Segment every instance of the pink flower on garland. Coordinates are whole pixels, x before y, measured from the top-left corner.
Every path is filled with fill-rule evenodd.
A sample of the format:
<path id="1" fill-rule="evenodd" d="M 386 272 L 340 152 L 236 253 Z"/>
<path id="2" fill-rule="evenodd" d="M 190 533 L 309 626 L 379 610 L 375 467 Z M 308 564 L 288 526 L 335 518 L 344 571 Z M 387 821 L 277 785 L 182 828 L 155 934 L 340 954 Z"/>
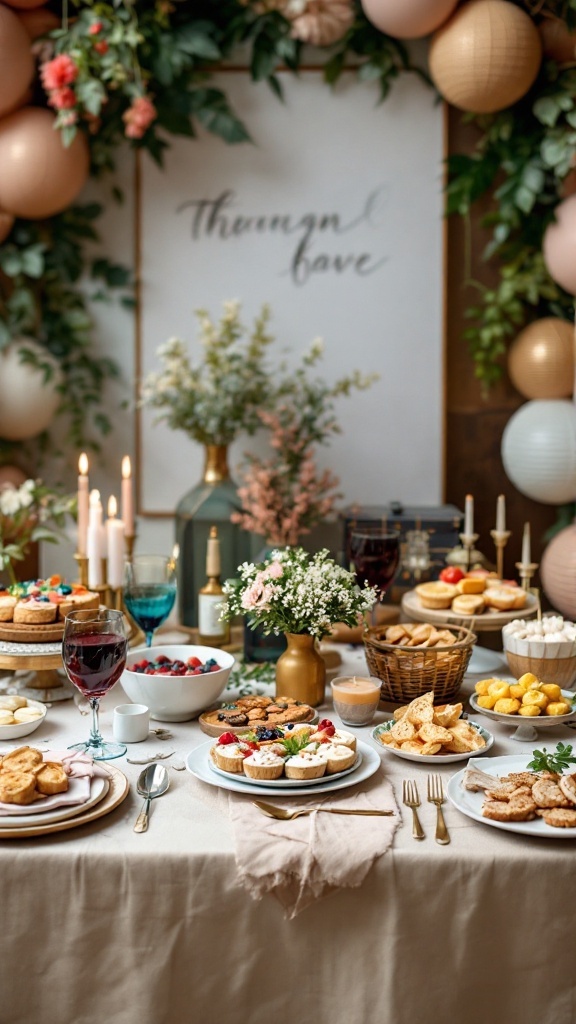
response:
<path id="1" fill-rule="evenodd" d="M 88 31 L 90 35 L 97 35 L 102 31 L 103 27 L 103 23 L 100 21 L 95 21 L 89 27 Z"/>
<path id="2" fill-rule="evenodd" d="M 65 87 L 71 84 L 76 80 L 78 73 L 78 68 L 73 59 L 64 53 L 43 64 L 40 73 L 43 86 L 47 92 Z"/>
<path id="3" fill-rule="evenodd" d="M 142 138 L 148 128 L 158 115 L 155 106 L 149 98 L 145 96 L 139 96 L 133 100 L 129 109 L 122 115 L 125 126 L 125 134 L 127 138 L 136 139 Z"/>
<path id="4" fill-rule="evenodd" d="M 48 102 L 50 106 L 54 107 L 57 110 L 71 109 L 76 105 L 77 99 L 74 90 L 66 86 L 64 87 L 55 89 L 51 91 Z"/>

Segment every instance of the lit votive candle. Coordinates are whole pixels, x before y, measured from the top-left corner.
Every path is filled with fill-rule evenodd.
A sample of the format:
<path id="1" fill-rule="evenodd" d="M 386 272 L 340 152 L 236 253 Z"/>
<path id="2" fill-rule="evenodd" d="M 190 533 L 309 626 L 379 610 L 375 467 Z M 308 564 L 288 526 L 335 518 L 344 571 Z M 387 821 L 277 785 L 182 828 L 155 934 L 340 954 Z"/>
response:
<path id="1" fill-rule="evenodd" d="M 371 723 L 379 703 L 381 683 L 379 679 L 371 677 L 341 676 L 335 678 L 331 683 L 334 708 L 343 724 L 355 726 L 364 726 Z"/>

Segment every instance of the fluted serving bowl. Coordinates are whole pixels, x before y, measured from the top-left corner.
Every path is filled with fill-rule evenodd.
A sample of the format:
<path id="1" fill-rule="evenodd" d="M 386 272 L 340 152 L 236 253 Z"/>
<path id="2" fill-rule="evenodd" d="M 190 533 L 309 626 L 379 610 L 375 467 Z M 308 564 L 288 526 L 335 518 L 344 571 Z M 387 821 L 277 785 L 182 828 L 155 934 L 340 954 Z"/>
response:
<path id="1" fill-rule="evenodd" d="M 545 641 L 538 635 L 522 638 L 511 635 L 505 627 L 502 634 L 504 652 L 511 673 L 517 679 L 527 672 L 533 673 L 541 683 L 556 683 L 563 689 L 575 690 L 576 684 L 576 640 Z"/>
<path id="2" fill-rule="evenodd" d="M 151 718 L 158 721 L 177 722 L 190 720 L 214 704 L 225 689 L 234 661 L 233 655 L 220 649 L 197 645 L 160 645 L 149 648 L 143 647 L 129 651 L 126 666 L 120 681 L 127 696 L 132 702 L 146 705 L 149 709 Z M 162 654 L 172 661 L 179 660 L 186 662 L 193 656 L 204 662 L 213 657 L 220 666 L 219 670 L 199 675 L 180 676 L 161 674 L 146 674 L 134 671 L 131 666 L 145 659 L 153 662 Z"/>

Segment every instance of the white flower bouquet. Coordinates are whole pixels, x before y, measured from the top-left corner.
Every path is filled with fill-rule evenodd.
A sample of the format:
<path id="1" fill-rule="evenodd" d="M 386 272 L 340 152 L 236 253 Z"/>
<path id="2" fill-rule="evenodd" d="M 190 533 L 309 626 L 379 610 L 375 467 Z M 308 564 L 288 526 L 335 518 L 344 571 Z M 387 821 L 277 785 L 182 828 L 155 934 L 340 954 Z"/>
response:
<path id="1" fill-rule="evenodd" d="M 8 570 L 12 584 L 16 579 L 13 563 L 24 559 L 32 543 L 42 540 L 56 543 L 65 524 L 67 514 L 75 514 L 76 496 L 60 495 L 37 480 L 28 479 L 19 488 L 9 483 L 0 489 L 0 570 Z"/>
<path id="2" fill-rule="evenodd" d="M 377 600 L 376 589 L 359 587 L 353 574 L 341 567 L 329 557 L 326 548 L 312 556 L 300 548 L 287 548 L 283 550 L 274 550 L 266 560 L 257 564 L 245 563 L 239 567 L 239 577 L 224 584 L 226 599 L 221 616 L 227 620 L 239 614 L 248 616 L 250 628 L 262 627 L 264 633 L 283 633 L 308 634 L 319 640 L 328 635 L 335 622 L 356 627 L 359 615 L 365 614 Z"/>

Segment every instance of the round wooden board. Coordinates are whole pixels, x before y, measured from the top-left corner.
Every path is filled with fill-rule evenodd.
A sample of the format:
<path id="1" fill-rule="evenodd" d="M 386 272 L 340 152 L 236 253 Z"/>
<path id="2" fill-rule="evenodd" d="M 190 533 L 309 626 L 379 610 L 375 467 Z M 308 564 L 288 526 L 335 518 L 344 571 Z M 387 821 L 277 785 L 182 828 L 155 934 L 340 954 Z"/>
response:
<path id="1" fill-rule="evenodd" d="M 125 799 L 131 787 L 127 778 L 118 768 L 108 763 L 106 767 L 110 774 L 110 784 L 107 795 L 97 804 L 89 810 L 74 817 L 50 824 L 0 829 L 0 839 L 18 839 L 44 835 L 77 827 L 95 820 L 111 812 Z"/>
<path id="2" fill-rule="evenodd" d="M 202 730 L 208 735 L 212 737 L 217 737 L 226 732 L 232 732 L 236 735 L 250 731 L 251 725 L 237 726 L 232 726 L 209 721 L 206 716 L 210 715 L 220 710 L 220 706 L 217 707 L 204 712 L 199 716 L 198 721 Z M 308 716 L 304 719 L 301 719 L 298 724 L 310 724 L 318 721 L 318 715 L 314 708 L 310 708 Z M 270 729 L 274 726 L 270 723 Z"/>
<path id="3" fill-rule="evenodd" d="M 4 622 L 0 624 L 0 639 L 9 642 L 34 643 L 42 643 L 53 642 L 63 638 L 64 631 L 64 622 L 57 622 L 41 625 L 33 625 L 24 623 Z"/>
<path id="4" fill-rule="evenodd" d="M 403 596 L 401 606 L 402 612 L 411 619 L 420 622 L 427 622 L 433 625 L 438 624 L 449 624 L 467 627 L 475 633 L 481 632 L 498 631 L 509 622 L 515 619 L 527 619 L 532 618 L 537 614 L 538 604 L 534 595 L 527 594 L 524 608 L 505 611 L 483 612 L 477 616 L 464 615 L 448 609 L 425 609 L 415 591 L 409 591 Z"/>

